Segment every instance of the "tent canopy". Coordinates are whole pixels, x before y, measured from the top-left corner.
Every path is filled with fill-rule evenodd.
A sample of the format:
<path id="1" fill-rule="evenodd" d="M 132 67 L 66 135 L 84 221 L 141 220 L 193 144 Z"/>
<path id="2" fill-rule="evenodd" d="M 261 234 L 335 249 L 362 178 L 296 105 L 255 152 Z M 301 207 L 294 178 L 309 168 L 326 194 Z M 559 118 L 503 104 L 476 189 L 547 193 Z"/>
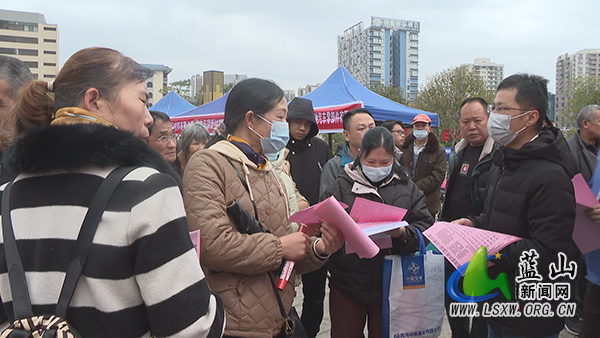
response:
<path id="1" fill-rule="evenodd" d="M 225 95 L 215 100 L 205 104 L 198 107 L 194 107 L 175 116 L 178 117 L 204 115 L 211 114 L 224 113 L 226 103 L 229 93 L 228 91 Z"/>
<path id="2" fill-rule="evenodd" d="M 152 106 L 148 110 L 162 112 L 172 117 L 194 108 L 196 107 L 173 91 L 171 91 Z"/>
<path id="3" fill-rule="evenodd" d="M 439 118 L 437 114 L 423 111 L 403 105 L 376 94 L 359 83 L 343 66 L 340 66 L 316 89 L 302 97 L 311 100 L 315 109 L 322 107 L 331 107 L 359 101 L 363 103 L 364 108 L 370 111 L 376 121 L 397 120 L 410 125 L 415 115 L 423 113 L 428 115 L 432 121 L 432 126 L 439 126 Z"/>

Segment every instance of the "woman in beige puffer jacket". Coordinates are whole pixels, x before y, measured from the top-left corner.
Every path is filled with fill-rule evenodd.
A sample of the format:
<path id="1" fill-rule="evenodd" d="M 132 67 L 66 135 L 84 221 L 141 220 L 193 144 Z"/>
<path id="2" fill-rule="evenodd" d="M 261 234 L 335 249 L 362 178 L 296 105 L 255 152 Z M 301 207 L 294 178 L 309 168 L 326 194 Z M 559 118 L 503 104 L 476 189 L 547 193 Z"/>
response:
<path id="1" fill-rule="evenodd" d="M 223 299 L 226 310 L 226 324 L 225 335 L 229 337 L 277 337 L 281 332 L 284 322 L 268 273 L 276 282 L 284 260 L 297 260 L 295 272 L 302 273 L 314 270 L 323 265 L 328 255 L 338 250 L 343 242 L 341 233 L 326 224 L 321 225 L 322 239 L 317 239 L 298 232 L 294 233 L 290 225 L 286 190 L 264 155 L 270 151 L 279 151 L 288 142 L 277 142 L 278 137 L 285 137 L 282 132 L 276 135 L 286 120 L 287 106 L 282 90 L 272 82 L 258 79 L 249 79 L 241 82 L 232 89 L 225 107 L 225 124 L 230 135 L 227 140 L 220 141 L 208 149 L 197 151 L 188 162 L 183 179 L 185 191 L 184 199 L 190 230 L 200 229 L 204 243 L 202 249 L 202 264 L 210 287 Z M 239 233 L 238 228 L 227 215 L 226 204 L 235 200 L 254 217 L 255 204 L 258 219 L 267 232 L 251 234 Z M 290 311 L 294 295 L 294 273 L 283 291 L 279 291 L 286 313 Z"/>

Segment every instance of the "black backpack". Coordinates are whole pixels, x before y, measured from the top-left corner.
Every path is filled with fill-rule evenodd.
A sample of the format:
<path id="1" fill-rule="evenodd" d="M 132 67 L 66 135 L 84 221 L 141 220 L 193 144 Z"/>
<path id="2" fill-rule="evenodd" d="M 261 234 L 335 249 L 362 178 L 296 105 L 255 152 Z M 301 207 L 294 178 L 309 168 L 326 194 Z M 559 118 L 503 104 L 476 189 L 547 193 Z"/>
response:
<path id="1" fill-rule="evenodd" d="M 15 321 L 0 334 L 0 338 L 24 338 L 29 337 L 52 338 L 56 337 L 65 338 L 78 338 L 83 337 L 65 320 L 66 313 L 88 255 L 91 244 L 100 220 L 106 206 L 115 189 L 121 181 L 135 167 L 119 167 L 111 172 L 102 183 L 96 193 L 86 214 L 73 251 L 74 258 L 69 262 L 65 278 L 54 314 L 34 315 L 32 310 L 22 262 L 17 247 L 10 216 L 10 191 L 14 181 L 9 183 L 4 190 L 2 200 L 2 229 L 4 240 L 4 248 L 11 292 Z"/>

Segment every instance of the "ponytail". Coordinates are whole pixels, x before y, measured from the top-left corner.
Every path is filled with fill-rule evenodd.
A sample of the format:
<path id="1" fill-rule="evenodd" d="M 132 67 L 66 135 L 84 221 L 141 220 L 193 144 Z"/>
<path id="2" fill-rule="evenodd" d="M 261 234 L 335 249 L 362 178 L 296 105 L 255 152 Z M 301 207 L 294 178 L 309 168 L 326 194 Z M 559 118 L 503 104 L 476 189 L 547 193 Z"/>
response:
<path id="1" fill-rule="evenodd" d="M 26 131 L 35 127 L 49 124 L 52 119 L 54 99 L 50 94 L 48 90 L 48 83 L 44 81 L 33 81 L 24 86 L 17 97 L 16 103 L 11 113 L 15 126 L 15 130 L 17 134 L 21 134 Z"/>

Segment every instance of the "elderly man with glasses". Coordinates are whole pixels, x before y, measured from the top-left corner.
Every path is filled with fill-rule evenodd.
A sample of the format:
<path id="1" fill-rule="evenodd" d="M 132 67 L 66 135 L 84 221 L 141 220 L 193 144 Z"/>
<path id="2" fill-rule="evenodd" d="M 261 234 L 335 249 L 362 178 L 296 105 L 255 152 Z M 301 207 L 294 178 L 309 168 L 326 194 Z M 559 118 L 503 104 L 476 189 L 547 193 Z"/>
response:
<path id="1" fill-rule="evenodd" d="M 166 161 L 172 165 L 176 172 L 182 176 L 183 172 L 179 161 L 177 157 L 177 144 L 178 136 L 175 132 L 174 127 L 168 115 L 162 112 L 154 111 L 149 111 L 153 119 L 153 124 L 148 127 L 149 133 L 148 144 L 160 154 Z"/>

